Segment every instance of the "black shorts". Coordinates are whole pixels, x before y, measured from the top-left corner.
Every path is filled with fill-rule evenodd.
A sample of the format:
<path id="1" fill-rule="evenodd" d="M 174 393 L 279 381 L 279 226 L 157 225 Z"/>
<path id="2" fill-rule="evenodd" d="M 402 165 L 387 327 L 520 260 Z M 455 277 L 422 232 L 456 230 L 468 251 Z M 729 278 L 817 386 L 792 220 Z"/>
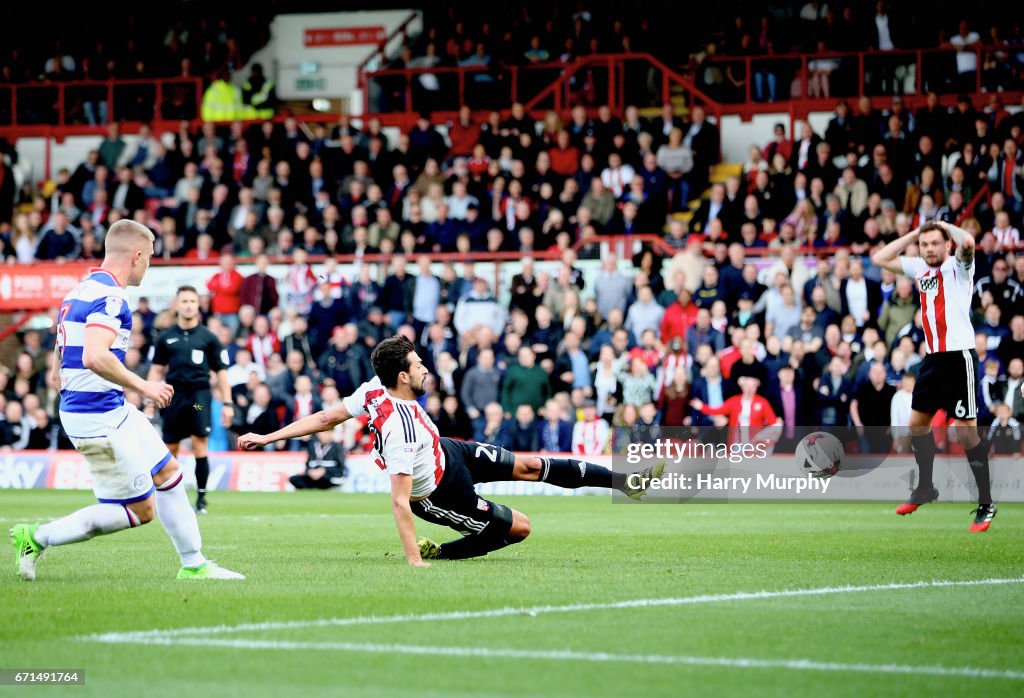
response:
<path id="1" fill-rule="evenodd" d="M 933 414 L 939 410 L 944 410 L 949 418 L 968 420 L 977 418 L 978 375 L 978 358 L 976 350 L 968 350 L 940 352 L 926 355 L 920 363 L 912 398 L 912 409 L 927 414 Z"/>
<path id="2" fill-rule="evenodd" d="M 429 522 L 449 527 L 465 535 L 477 535 L 485 532 L 496 535 L 504 535 L 512 526 L 512 512 L 509 507 L 481 498 L 475 490 L 475 483 L 511 480 L 514 463 L 514 455 L 505 449 L 489 444 L 459 441 L 442 437 L 441 442 L 446 459 L 446 469 L 436 489 L 425 499 L 411 503 L 412 513 Z"/>
<path id="3" fill-rule="evenodd" d="M 208 388 L 204 390 L 191 390 L 176 391 L 170 404 L 161 411 L 163 423 L 163 439 L 165 443 L 177 443 L 192 436 L 208 437 L 211 430 L 211 392 Z"/>

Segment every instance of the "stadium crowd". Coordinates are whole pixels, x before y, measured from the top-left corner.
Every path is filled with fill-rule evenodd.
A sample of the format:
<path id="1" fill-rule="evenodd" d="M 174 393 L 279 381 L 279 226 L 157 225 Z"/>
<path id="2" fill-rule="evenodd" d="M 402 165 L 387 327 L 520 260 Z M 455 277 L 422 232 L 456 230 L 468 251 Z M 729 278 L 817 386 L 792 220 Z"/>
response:
<path id="1" fill-rule="evenodd" d="M 649 53 L 689 78 L 712 98 L 722 102 L 773 101 L 802 97 L 910 94 L 922 89 L 947 94 L 975 91 L 979 75 L 981 89 L 992 92 L 1021 90 L 1024 64 L 1024 31 L 1010 4 L 989 4 L 967 12 L 951 3 L 917 0 L 865 3 L 784 2 L 762 7 L 732 0 L 701 8 L 701 22 L 694 22 L 687 6 L 658 7 L 656 22 L 649 7 L 632 3 L 593 4 L 568 0 L 458 6 L 447 3 L 420 3 L 424 28 L 384 63 L 389 69 L 422 69 L 410 82 L 394 74 L 371 80 L 372 112 L 404 110 L 406 88 L 412 88 L 415 109 L 454 109 L 459 92 L 455 75 L 430 68 L 471 67 L 464 98 L 475 108 L 509 108 L 509 68 L 535 66 L 539 71 L 519 73 L 519 95 L 532 95 L 558 75 L 561 65 L 592 54 Z M 156 6 L 142 16 L 125 2 L 115 3 L 100 22 L 89 22 L 89 32 L 80 31 L 82 18 L 77 11 L 56 10 L 46 23 L 9 23 L 0 29 L 4 60 L 0 61 L 0 124 L 56 124 L 62 108 L 63 123 L 102 125 L 111 117 L 132 122 L 196 117 L 195 88 L 173 83 L 173 78 L 202 78 L 204 89 L 217 79 L 241 71 L 253 53 L 267 43 L 272 16 L 283 9 L 278 0 L 260 0 L 240 12 L 234 7 L 217 12 L 176 3 Z M 625 100 L 645 108 L 662 100 L 658 76 L 641 60 L 624 65 Z M 111 105 L 105 85 L 77 86 L 58 101 L 55 90 L 21 90 L 13 101 L 8 86 L 49 85 L 74 81 L 166 79 L 159 105 L 152 84 L 119 88 Z M 597 107 L 607 93 L 607 70 L 587 67 L 571 75 L 570 88 L 575 101 Z M 287 12 L 324 12 L 338 9 L 321 0 L 289 1 Z M 814 54 L 803 77 L 798 55 Z M 856 52 L 868 51 L 862 72 Z M 926 50 L 919 66 L 913 50 Z"/>
<path id="2" fill-rule="evenodd" d="M 590 7 L 580 3 L 522 3 L 512 7 L 484 5 L 469 11 L 449 6 L 444 13 L 426 12 L 424 32 L 408 42 L 386 67 L 418 70 L 407 82 L 404 76 L 392 72 L 370 81 L 373 111 L 403 111 L 409 91 L 415 109 L 453 109 L 461 94 L 473 107 L 507 107 L 512 82 L 518 85 L 519 95 L 531 96 L 557 76 L 560 66 L 594 54 L 651 54 L 691 80 L 709 97 L 723 103 L 772 102 L 794 98 L 913 94 L 927 89 L 950 95 L 980 89 L 992 92 L 1021 90 L 1024 65 L 1024 31 L 1008 6 L 989 5 L 964 13 L 964 8 L 914 0 L 890 3 L 883 0 L 872 3 L 779 3 L 754 7 L 742 2 L 725 2 L 701 7 L 701 22 L 694 22 L 689 7 L 659 7 L 656 22 L 641 5 L 626 9 L 615 3 Z M 660 75 L 639 59 L 623 63 L 625 100 L 645 108 L 661 102 Z M 574 101 L 596 107 L 607 97 L 608 74 L 604 64 L 584 65 L 568 76 L 568 89 Z M 470 68 L 462 84 L 449 68 Z M 512 78 L 511 68 L 535 68 Z M 800 55 L 810 56 L 804 76 Z"/>
<path id="3" fill-rule="evenodd" d="M 369 353 L 379 339 L 399 331 L 416 341 L 435 378 L 424 404 L 446 435 L 472 437 L 524 450 L 601 452 L 653 434 L 664 425 L 720 426 L 741 421 L 783 422 L 788 440 L 797 424 L 855 428 L 905 424 L 923 334 L 915 289 L 869 263 L 872 249 L 932 218 L 957 222 L 979 238 L 976 301 L 982 423 L 1012 435 L 1024 413 L 1018 389 L 1024 374 L 1024 255 L 1017 253 L 1024 198 L 1021 153 L 1024 113 L 1009 114 L 997 90 L 1019 79 L 1018 34 L 971 39 L 970 27 L 959 26 L 963 47 L 976 61 L 983 43 L 986 75 L 999 75 L 985 104 L 945 94 L 958 83 L 935 84 L 921 109 L 907 109 L 898 95 L 881 111 L 864 98 L 840 102 L 822 133 L 801 122 L 793 134 L 781 123 L 751 147 L 741 174 L 710 184 L 722 134 L 697 104 L 682 121 L 668 104 L 652 119 L 632 105 L 621 116 L 593 101 L 601 90 L 576 91 L 583 103 L 536 120 L 517 103 L 480 119 L 466 106 L 441 130 L 428 111 L 397 138 L 372 118 L 358 125 L 344 114 L 332 125 L 281 120 L 153 133 L 147 125 L 129 145 L 114 122 L 86 160 L 40 187 L 31 182 L 15 193 L 9 170 L 18 152 L 4 142 L 0 163 L 0 255 L 10 264 L 101 258 L 104 230 L 126 215 L 154 229 L 158 258 L 208 261 L 219 269 L 202 272 L 204 320 L 228 349 L 237 419 L 231 431 L 267 431 L 337 400 L 370 376 Z M 536 63 L 589 52 L 680 49 L 636 12 L 619 22 L 596 22 L 597 11 L 546 4 L 499 23 L 483 9 L 467 21 L 439 21 L 428 13 L 425 33 L 405 49 L 398 66 L 489 65 L 493 48 L 500 64 Z M 264 38 L 256 11 L 247 19 L 147 24 L 154 38 L 113 56 L 107 34 L 67 47 L 35 43 L 31 57 L 14 52 L 4 66 L 6 82 L 104 76 L 210 74 L 238 69 Z M 810 2 L 785 21 L 725 22 L 736 13 L 719 7 L 722 44 L 730 55 L 788 50 L 867 48 L 834 44 L 864 33 L 840 31 L 835 22 L 870 24 L 880 52 L 939 33 L 912 31 L 903 18 L 940 19 L 878 3 L 872 16 Z M 0 375 L 0 448 L 65 446 L 45 368 L 55 339 L 52 329 L 21 332 L 22 352 Z M 129 366 L 145 376 L 151 343 L 173 320 L 173 311 L 139 306 Z M 468 252 L 511 253 L 524 261 L 512 281 L 497 288 L 470 263 L 451 261 Z M 630 259 L 603 256 L 596 276 L 581 271 L 606 236 L 662 235 Z M 691 67 L 700 80 L 736 79 L 699 56 Z M 764 72 L 755 99 L 772 99 L 773 81 Z M 333 256 L 351 254 L 356 272 L 343 274 Z M 287 271 L 276 279 L 267 273 L 271 258 L 285 260 Z M 819 93 L 827 96 L 826 66 L 815 66 Z M 688 201 L 702 195 L 711 190 L 687 221 Z M 82 119 L 102 124 L 102 117 L 83 106 Z M 243 278 L 239 262 L 255 262 L 256 272 Z M 864 433 L 861 448 L 887 447 Z M 392 256 L 387 263 L 362 263 L 376 253 Z M 360 435 L 350 430 L 343 438 L 357 448 Z M 219 433 L 213 443 L 227 449 L 231 440 Z M 324 255 L 323 272 L 309 264 Z"/>
<path id="4" fill-rule="evenodd" d="M 466 108 L 444 137 L 426 115 L 393 143 L 372 119 L 360 130 L 344 115 L 332 129 L 285 123 L 149 135 L 128 147 L 114 127 L 74 172 L 61 171 L 47 193 L 38 192 L 1 239 L 8 262 L 101 258 L 104 227 L 125 215 L 154 228 L 158 258 L 217 261 L 217 274 L 206 273 L 205 320 L 229 351 L 238 431 L 265 431 L 338 400 L 371 375 L 368 354 L 379 339 L 399 331 L 416 341 L 436 380 L 425 404 L 444 434 L 476 438 L 524 450 L 601 452 L 660 425 L 713 425 L 751 417 L 746 414 L 708 416 L 690 402 L 716 410 L 741 391 L 759 393 L 787 426 L 900 425 L 923 333 L 912 284 L 872 267 L 867 254 L 878 245 L 932 218 L 955 221 L 979 237 L 976 302 L 982 420 L 1013 429 L 1024 411 L 1017 387 L 1024 376 L 1024 255 L 1015 254 L 1022 207 L 1021 117 L 998 109 L 976 111 L 965 100 L 946 106 L 934 96 L 913 115 L 896 99 L 884 113 L 841 103 L 823 135 L 802 124 L 793 139 L 781 125 L 751 152 L 741 174 L 715 184 L 687 225 L 671 212 L 685 208 L 686 191 L 702 192 L 718 155 L 720 135 L 698 106 L 683 123 L 667 108 L 658 119 L 643 121 L 631 107 L 621 121 L 602 108 L 595 119 L 575 108 L 564 125 L 552 112 L 537 124 L 519 108 L 476 124 Z M 54 332 L 24 332 L 24 351 L 0 380 L 6 418 L 0 440 L 9 447 L 57 444 L 54 387 L 44 377 Z M 607 236 L 657 231 L 668 221 L 663 241 L 624 261 L 605 255 L 591 284 L 585 284 L 573 245 Z M 526 260 L 508 288 L 496 289 L 468 263 L 429 263 L 465 251 L 512 251 Z M 145 374 L 149 344 L 174 315 L 140 304 L 129 367 Z M 562 260 L 556 271 L 537 271 L 531 258 L 551 251 Z M 331 257 L 354 254 L 358 272 L 344 277 Z M 290 261 L 282 279 L 267 276 L 268 255 Z M 393 253 L 388 264 L 359 264 L 363 255 Z M 235 267 L 239 261 L 256 262 L 256 273 L 244 278 Z M 307 260 L 327 254 L 327 268 L 318 276 Z"/>

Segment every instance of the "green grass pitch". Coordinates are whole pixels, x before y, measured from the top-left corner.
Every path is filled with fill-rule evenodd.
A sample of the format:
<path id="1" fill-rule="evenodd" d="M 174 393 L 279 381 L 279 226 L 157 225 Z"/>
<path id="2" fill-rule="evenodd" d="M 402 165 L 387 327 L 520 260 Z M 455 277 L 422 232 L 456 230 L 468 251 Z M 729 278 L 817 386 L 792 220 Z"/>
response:
<path id="1" fill-rule="evenodd" d="M 34 584 L 18 580 L 10 546 L 0 580 L 0 669 L 84 669 L 87 685 L 53 690 L 85 696 L 574 696 L 931 696 L 1024 695 L 1024 505 L 1004 505 L 988 534 L 968 534 L 969 504 L 933 504 L 906 518 L 894 516 L 894 503 L 705 504 L 629 506 L 601 497 L 507 497 L 502 500 L 530 515 L 534 533 L 526 542 L 483 558 L 412 570 L 403 562 L 387 497 L 330 493 L 248 494 L 215 492 L 202 523 L 206 555 L 249 576 L 245 582 L 176 582 L 177 557 L 158 523 L 46 553 Z M 86 492 L 4 491 L 0 493 L 0 526 L 61 515 L 92 501 Z M 454 533 L 418 522 L 418 532 L 445 541 Z M 1003 583 L 935 585 L 934 581 L 995 580 Z M 783 596 L 772 591 L 812 589 L 816 592 Z"/>

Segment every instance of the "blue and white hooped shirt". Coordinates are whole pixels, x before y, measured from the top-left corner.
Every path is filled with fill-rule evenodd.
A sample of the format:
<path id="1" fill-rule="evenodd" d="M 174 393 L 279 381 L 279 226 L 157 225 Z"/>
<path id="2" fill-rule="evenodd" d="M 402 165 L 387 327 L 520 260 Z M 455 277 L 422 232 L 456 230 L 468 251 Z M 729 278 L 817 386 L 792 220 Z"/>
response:
<path id="1" fill-rule="evenodd" d="M 110 272 L 94 268 L 88 277 L 75 286 L 61 304 L 58 317 L 57 345 L 61 352 L 61 386 L 60 413 L 62 425 L 69 436 L 86 438 L 105 435 L 110 428 L 116 428 L 128 415 L 122 387 L 85 368 L 82 361 L 86 327 L 101 327 L 116 334 L 111 350 L 123 364 L 131 335 L 132 317 L 127 294 Z"/>

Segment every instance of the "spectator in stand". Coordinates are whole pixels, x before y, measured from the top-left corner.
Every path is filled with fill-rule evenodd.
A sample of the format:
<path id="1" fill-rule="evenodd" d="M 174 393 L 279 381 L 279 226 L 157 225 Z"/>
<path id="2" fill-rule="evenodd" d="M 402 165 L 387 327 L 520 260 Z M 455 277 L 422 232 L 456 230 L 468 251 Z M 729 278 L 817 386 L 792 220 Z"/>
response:
<path id="1" fill-rule="evenodd" d="M 1024 166 L 1017 142 L 1011 138 L 1006 138 L 998 158 L 994 159 L 988 170 L 988 181 L 991 188 L 1000 192 L 1004 195 L 1007 208 L 1019 217 L 1024 213 Z M 971 56 L 976 60 L 972 52 Z"/>
<path id="2" fill-rule="evenodd" d="M 852 394 L 849 409 L 852 423 L 856 430 L 862 453 L 888 453 L 891 447 L 891 437 L 888 431 L 891 413 L 891 405 L 896 392 L 896 388 L 886 382 L 886 369 L 882 363 L 874 363 L 868 371 L 868 379 Z"/>
<path id="3" fill-rule="evenodd" d="M 505 374 L 502 384 L 501 403 L 506 415 L 511 415 L 520 404 L 529 404 L 536 412 L 551 395 L 551 388 L 547 373 L 535 363 L 536 355 L 531 348 L 524 346 L 519 349 L 517 356 L 517 363 L 509 367 Z"/>
<path id="4" fill-rule="evenodd" d="M 211 295 L 211 311 L 226 325 L 235 330 L 239 327 L 238 313 L 241 306 L 241 294 L 244 278 L 235 267 L 235 257 L 230 254 L 222 254 L 218 261 L 220 271 L 206 282 L 207 289 Z"/>
<path id="5" fill-rule="evenodd" d="M 331 344 L 321 355 L 319 363 L 319 369 L 322 377 L 332 379 L 339 392 L 343 395 L 351 394 L 356 388 L 370 377 L 358 348 L 353 346 L 345 327 L 340 326 L 334 328 Z"/>
<path id="6" fill-rule="evenodd" d="M 473 281 L 472 290 L 457 302 L 454 317 L 454 328 L 461 336 L 480 326 L 490 328 L 496 336 L 502 335 L 505 324 L 506 312 L 491 293 L 486 280 L 481 277 L 475 277 Z"/>
<path id="7" fill-rule="evenodd" d="M 596 286 L 595 290 L 598 306 L 598 311 L 602 317 L 608 317 L 613 310 L 618 310 L 624 313 L 632 290 L 632 279 L 618 271 L 618 261 L 615 255 L 607 255 L 602 260 L 601 271 L 595 282 Z"/>
<path id="8" fill-rule="evenodd" d="M 717 407 L 711 405 L 698 398 L 691 400 L 690 406 L 698 412 L 707 415 L 727 415 L 731 442 L 751 442 L 766 427 L 783 425 L 782 419 L 777 417 L 768 400 L 759 393 L 760 381 L 754 376 L 743 376 L 738 380 L 741 393 L 725 400 Z"/>
<path id="9" fill-rule="evenodd" d="M 245 410 L 244 423 L 240 429 L 244 432 L 250 432 L 260 434 L 268 434 L 280 428 L 291 420 L 287 407 L 279 401 L 273 399 L 270 390 L 266 385 L 259 384 L 252 390 L 252 400 Z M 272 444 L 263 448 L 263 450 L 275 450 L 276 446 Z"/>
<path id="10" fill-rule="evenodd" d="M 117 165 L 126 147 L 126 143 L 120 133 L 120 125 L 116 122 L 112 122 L 107 129 L 107 136 L 101 143 L 98 149 L 99 157 L 100 161 L 109 169 L 114 169 Z"/>
<path id="11" fill-rule="evenodd" d="M 500 388 L 502 378 L 501 373 L 495 368 L 495 357 L 492 349 L 483 349 L 478 352 L 476 364 L 472 366 L 467 370 L 463 379 L 460 394 L 461 402 L 474 427 L 478 428 L 485 408 L 488 404 L 498 402 L 501 396 Z"/>
<path id="12" fill-rule="evenodd" d="M 397 254 L 392 260 L 392 272 L 386 279 L 381 292 L 379 305 L 389 317 L 389 322 L 392 328 L 396 329 L 404 323 L 411 312 L 415 288 L 415 278 L 406 272 L 406 257 Z"/>
<path id="13" fill-rule="evenodd" d="M 974 92 L 976 83 L 976 73 L 978 65 L 978 51 L 982 43 L 980 35 L 976 32 L 971 30 L 967 19 L 962 19 L 958 26 L 958 33 L 949 39 L 948 45 L 957 50 L 956 59 L 957 89 L 963 92 Z"/>
<path id="14" fill-rule="evenodd" d="M 258 314 L 265 315 L 278 306 L 279 300 L 276 280 L 267 274 L 269 259 L 266 255 L 259 255 L 256 259 L 256 273 L 244 278 L 240 293 L 241 304 L 253 306 Z"/>
<path id="15" fill-rule="evenodd" d="M 271 357 L 275 355 L 280 358 L 281 341 L 271 329 L 269 321 L 265 316 L 257 315 L 253 324 L 253 331 L 247 339 L 246 347 L 251 353 L 256 364 L 266 370 L 270 361 Z"/>
<path id="16" fill-rule="evenodd" d="M 636 337 L 649 330 L 659 332 L 665 312 L 664 308 L 655 301 L 653 291 L 650 286 L 642 286 L 638 291 L 636 300 L 630 307 L 625 322 L 625 327 L 632 332 Z"/>
<path id="17" fill-rule="evenodd" d="M 656 158 L 657 166 L 668 177 L 668 192 L 670 196 L 669 211 L 678 211 L 684 209 L 689 198 L 690 185 L 686 177 L 694 170 L 694 154 L 692 148 L 684 144 L 682 130 L 677 128 L 672 130 L 669 134 L 667 142 L 659 147 Z"/>
<path id="18" fill-rule="evenodd" d="M 570 134 L 566 130 L 562 130 L 557 133 L 556 144 L 548 151 L 552 172 L 564 178 L 572 178 L 578 170 L 581 153 L 571 142 Z"/>
<path id="19" fill-rule="evenodd" d="M 692 301 L 692 295 L 685 285 L 680 285 L 676 295 L 676 299 L 665 309 L 660 328 L 660 336 L 663 343 L 668 343 L 675 338 L 685 338 L 689 330 L 696 322 L 698 308 Z"/>
<path id="20" fill-rule="evenodd" d="M 23 405 L 17 400 L 10 400 L 4 409 L 4 418 L 0 423 L 0 451 L 21 451 L 28 447 L 33 427 L 33 420 L 24 414 Z"/>
<path id="21" fill-rule="evenodd" d="M 597 455 L 604 454 L 609 443 L 610 431 L 608 422 L 599 418 L 596 405 L 593 400 L 584 401 L 583 410 L 583 419 L 574 425 L 571 444 L 573 453 L 577 455 Z"/>
<path id="22" fill-rule="evenodd" d="M 511 448 L 511 436 L 508 421 L 500 403 L 494 402 L 485 406 L 483 423 L 474 431 L 474 440 L 479 442 L 488 443 L 504 448 Z"/>
<path id="23" fill-rule="evenodd" d="M 540 451 L 551 453 L 567 453 L 572 451 L 573 429 L 573 423 L 564 417 L 562 409 L 558 402 L 552 399 L 546 402 L 543 411 L 543 420 L 536 425 Z"/>
<path id="24" fill-rule="evenodd" d="M 526 404 L 517 407 L 514 417 L 508 428 L 510 449 L 518 453 L 535 453 L 540 451 L 540 445 L 539 434 L 536 422 L 536 416 L 533 408 Z"/>
<path id="25" fill-rule="evenodd" d="M 51 221 L 40 233 L 39 241 L 35 253 L 35 258 L 41 261 L 60 261 L 74 259 L 79 256 L 80 246 L 80 231 L 69 223 L 67 215 L 59 210 L 53 217 Z"/>
<path id="26" fill-rule="evenodd" d="M 348 322 L 352 315 L 348 300 L 342 297 L 335 297 L 329 280 L 322 280 L 318 286 L 314 301 L 308 315 L 309 336 L 310 345 L 314 356 L 320 356 L 328 344 L 336 328 Z"/>

